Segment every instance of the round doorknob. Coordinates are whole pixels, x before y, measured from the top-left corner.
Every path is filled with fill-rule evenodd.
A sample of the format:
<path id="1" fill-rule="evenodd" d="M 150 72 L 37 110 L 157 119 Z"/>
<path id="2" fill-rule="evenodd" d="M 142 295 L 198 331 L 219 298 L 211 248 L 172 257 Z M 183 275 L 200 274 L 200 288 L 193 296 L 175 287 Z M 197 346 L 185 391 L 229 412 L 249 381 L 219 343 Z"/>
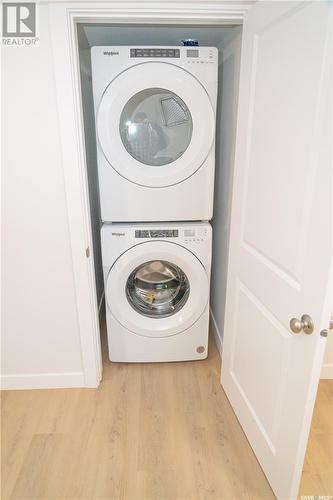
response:
<path id="1" fill-rule="evenodd" d="M 314 329 L 314 325 L 312 319 L 309 315 L 305 314 L 303 314 L 300 320 L 296 318 L 292 318 L 290 322 L 290 328 L 292 332 L 297 334 L 301 332 L 302 331 L 307 334 L 311 334 L 312 333 Z"/>
<path id="2" fill-rule="evenodd" d="M 302 324 L 301 320 L 300 320 L 296 318 L 292 318 L 290 321 L 290 327 L 292 332 L 295 333 L 300 333 L 302 330 Z"/>

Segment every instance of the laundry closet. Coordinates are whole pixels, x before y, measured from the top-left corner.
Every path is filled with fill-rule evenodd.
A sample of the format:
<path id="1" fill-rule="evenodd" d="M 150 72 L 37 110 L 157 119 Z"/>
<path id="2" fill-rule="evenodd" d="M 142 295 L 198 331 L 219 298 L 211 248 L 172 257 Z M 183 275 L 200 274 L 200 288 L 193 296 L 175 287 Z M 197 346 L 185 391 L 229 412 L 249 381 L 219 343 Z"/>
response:
<path id="1" fill-rule="evenodd" d="M 194 329 L 199 332 L 207 330 L 209 315 L 219 349 L 222 340 L 228 240 L 231 193 L 232 163 L 235 140 L 235 129 L 242 27 L 212 26 L 130 26 L 79 24 L 78 29 L 83 109 L 84 117 L 91 220 L 93 239 L 97 296 L 101 304 L 104 290 L 101 251 L 101 221 L 107 222 L 102 233 L 106 245 L 117 246 L 121 237 L 114 237 L 113 243 L 108 235 L 108 221 L 129 224 L 126 231 L 145 230 L 144 221 L 154 222 L 151 230 L 174 231 L 177 237 L 167 239 L 175 244 L 171 248 L 189 247 L 188 257 L 184 256 L 185 266 L 194 278 L 189 284 L 192 297 L 198 297 L 175 330 L 171 330 L 172 314 L 150 324 L 140 333 L 144 335 L 161 336 L 170 344 L 167 337 L 186 330 L 198 321 Z M 173 97 L 161 93 L 157 97 L 162 104 L 163 122 L 179 119 L 166 129 L 172 146 L 165 146 L 161 157 L 147 158 L 149 151 L 131 151 L 141 163 L 135 163 L 125 172 L 128 154 L 123 145 L 117 143 L 121 126 L 116 119 L 113 131 L 109 132 L 108 121 L 113 112 L 107 107 L 118 105 L 126 112 L 126 102 L 142 87 L 161 87 L 162 83 L 152 84 L 157 74 L 164 70 L 165 75 L 159 75 L 165 87 L 174 90 Z M 173 337 L 174 346 L 165 346 L 155 341 L 156 351 L 151 358 L 135 357 L 138 350 L 150 351 L 149 345 L 140 349 L 141 337 L 132 360 L 151 361 L 201 359 L 207 357 L 207 340 L 205 332 L 203 340 L 192 331 L 185 334 L 188 345 L 178 345 L 180 336 Z M 98 187 L 96 137 L 92 80 L 92 56 L 97 62 L 95 106 L 99 108 L 99 139 L 102 145 L 99 161 L 103 164 Z M 201 227 L 198 221 L 212 220 L 213 230 L 213 259 L 211 263 L 211 243 L 200 241 L 203 246 L 199 252 L 206 263 L 208 276 L 199 279 L 202 268 L 196 256 L 190 266 L 191 259 L 198 249 L 199 241 L 212 236 L 209 222 Z M 115 274 L 114 287 L 109 283 L 115 308 L 121 300 L 121 276 Z M 131 54 L 132 69 L 138 66 L 140 73 L 133 75 L 119 66 L 119 57 L 126 60 L 126 53 Z M 117 351 L 125 332 L 115 341 L 110 333 L 111 351 Z M 183 39 L 196 39 L 199 47 L 182 46 Z M 115 260 L 128 249 L 124 245 L 104 272 L 108 273 Z M 122 305 L 127 320 L 131 312 L 131 301 Z M 208 306 L 210 269 L 211 265 L 212 306 Z M 135 338 L 132 333 L 129 338 L 130 346 L 122 347 L 128 355 Z M 135 315 L 130 330 L 135 331 L 141 319 Z M 124 171 L 116 172 L 110 165 L 122 165 Z M 109 318 L 115 329 L 113 316 L 122 315 L 119 309 Z M 162 155 L 174 154 L 179 159 L 177 164 L 173 158 L 166 158 Z M 145 242 L 144 238 L 134 239 L 133 246 Z M 115 87 L 109 83 L 113 80 L 120 80 L 119 72 L 123 78 Z M 115 226 L 114 233 L 124 232 L 124 227 Z M 139 222 L 133 227 L 133 213 Z M 184 101 L 175 101 L 185 92 Z M 175 351 L 166 358 L 166 349 Z M 180 293 L 180 301 L 186 303 L 186 298 Z M 160 60 L 164 57 L 156 70 L 156 60 Z M 144 169 L 147 162 L 155 166 Z M 118 94 L 125 88 L 124 98 Z M 118 252 L 109 248 L 105 253 Z M 98 107 L 103 94 L 103 106 Z M 139 65 L 142 61 L 155 63 Z M 112 68 L 116 76 L 110 78 Z M 215 190 L 214 185 L 214 162 L 215 166 Z M 116 139 L 112 142 L 108 134 Z M 215 120 L 217 140 L 215 141 Z M 143 309 L 143 315 L 150 313 Z M 171 161 L 173 168 L 167 167 Z M 164 322 L 165 328 L 158 326 Z"/>
<path id="2" fill-rule="evenodd" d="M 210 316 L 210 327 L 223 358 L 221 383 L 252 447 L 277 497 L 294 498 L 297 491 L 321 366 L 332 298 L 330 294 L 330 267 L 332 248 L 329 232 L 324 229 L 331 226 L 330 109 L 327 104 L 331 90 L 329 82 L 329 19 L 327 3 L 259 2 L 247 10 L 243 22 L 230 23 L 230 13 L 222 12 L 229 23 L 207 21 L 200 25 L 197 6 L 188 21 L 180 7 L 176 8 L 174 21 L 157 11 L 144 26 L 134 12 L 130 21 L 124 11 L 122 24 L 117 24 L 111 13 L 98 12 L 91 17 L 83 10 L 69 12 L 70 29 L 60 31 L 70 47 L 54 47 L 62 143 L 66 159 L 75 159 L 83 193 L 81 198 L 74 196 L 72 187 L 78 184 L 65 161 L 66 179 L 72 213 L 71 232 L 84 353 L 96 381 L 100 372 L 100 358 L 96 311 L 102 307 L 105 277 L 116 316 L 124 306 L 128 312 L 141 309 L 142 322 L 135 322 L 131 314 L 126 313 L 122 324 L 113 322 L 120 339 L 146 338 L 138 358 L 126 361 L 146 361 L 152 344 L 147 331 L 148 312 L 132 293 L 134 280 L 141 283 L 142 295 L 155 311 L 158 297 L 146 290 L 147 275 L 169 273 L 169 281 L 177 281 L 179 303 L 185 309 L 191 288 L 197 280 L 197 303 L 191 305 L 197 320 L 204 318 L 206 328 Z M 102 216 L 98 177 L 92 61 L 102 46 L 109 66 L 124 46 L 134 58 L 156 57 L 175 58 L 185 50 L 184 65 L 209 67 L 210 57 L 218 56 L 218 78 L 216 106 L 214 207 L 212 220 L 212 261 L 204 260 L 210 253 L 208 216 L 158 218 L 158 196 L 152 202 L 154 228 L 144 220 L 128 232 L 131 217 L 115 217 L 116 227 Z M 191 128 L 191 104 L 200 106 L 193 95 L 169 95 L 162 81 L 157 87 L 164 124 L 182 126 L 184 133 L 173 140 L 178 150 L 172 152 L 165 141 L 165 157 L 159 153 L 154 175 L 163 172 L 163 165 L 175 152 L 177 161 L 186 150 L 186 134 Z M 147 148 L 130 141 L 129 133 L 147 128 L 148 122 L 141 109 L 137 113 L 133 101 L 122 117 L 122 124 L 112 121 L 112 115 L 101 117 L 106 127 L 115 131 L 134 161 L 148 159 Z M 134 275 L 129 272 L 127 252 L 154 244 L 161 244 L 158 268 L 154 265 L 154 256 L 148 253 L 148 268 L 142 269 L 142 255 L 134 255 Z M 185 253 L 201 264 L 202 276 L 190 264 L 182 275 L 182 266 L 174 266 L 168 253 L 163 254 L 167 240 L 185 250 L 178 260 L 186 265 Z M 196 358 L 182 354 L 182 359 L 201 359 L 207 356 L 207 344 L 199 337 L 195 343 Z M 104 88 L 99 98 L 107 98 L 109 108 L 121 113 L 110 91 Z M 163 312 L 153 325 L 171 324 L 174 316 L 168 309 Z M 59 19 L 67 22 L 67 12 L 61 7 L 54 7 L 53 27 Z M 130 94 L 129 87 L 137 88 L 138 80 L 122 81 L 118 92 Z M 164 345 L 165 361 L 177 360 L 168 354 L 176 352 L 175 345 Z M 81 150 L 80 160 L 70 141 L 75 131 Z M 198 39 L 198 47 L 181 47 L 182 39 Z M 174 323 L 169 337 L 186 338 Z M 203 134 L 209 133 L 209 112 L 202 121 Z M 112 257 L 102 268 L 103 245 Z M 203 183 L 202 196 L 192 207 L 194 212 L 208 192 Z M 110 144 L 107 152 L 101 140 L 104 156 L 117 154 Z M 135 189 L 129 195 L 128 206 L 135 207 Z M 113 194 L 126 207 L 121 189 Z M 163 343 L 163 333 L 155 326 L 157 341 Z M 161 137 L 157 126 L 152 133 L 155 143 Z M 209 5 L 209 20 L 216 17 L 214 8 Z M 149 204 L 143 195 L 137 209 Z M 175 210 L 174 198 L 170 196 L 170 214 Z M 200 50 L 206 51 L 206 62 L 200 60 Z M 157 292 L 168 297 L 168 286 Z M 134 188 L 143 184 L 137 177 L 133 182 Z M 81 220 L 83 227 L 76 229 L 75 220 Z M 82 260 L 82 246 L 89 263 Z M 128 353 L 129 345 L 126 340 L 123 351 Z M 179 350 L 188 353 L 188 343 Z M 60 34 L 53 28 L 53 38 Z M 134 327 L 141 330 L 133 336 Z"/>

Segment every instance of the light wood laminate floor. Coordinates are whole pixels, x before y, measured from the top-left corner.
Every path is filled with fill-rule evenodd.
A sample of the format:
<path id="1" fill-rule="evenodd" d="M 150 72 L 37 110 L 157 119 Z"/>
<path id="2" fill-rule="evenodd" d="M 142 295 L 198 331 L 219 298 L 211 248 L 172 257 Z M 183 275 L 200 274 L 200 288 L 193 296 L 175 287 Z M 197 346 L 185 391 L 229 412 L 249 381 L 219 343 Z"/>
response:
<path id="1" fill-rule="evenodd" d="M 2 394 L 2 500 L 44 499 L 93 500 L 205 500 L 274 499 L 273 494 L 237 421 L 219 382 L 220 360 L 215 345 L 211 341 L 209 358 L 205 361 L 167 364 L 114 364 L 107 360 L 104 335 L 104 364 L 103 381 L 98 389 L 68 389 L 29 391 L 7 391 Z M 332 381 L 322 381 L 320 387 L 316 412 L 305 464 L 300 495 L 333 495 L 330 467 L 332 456 L 332 422 L 330 418 L 332 405 Z"/>

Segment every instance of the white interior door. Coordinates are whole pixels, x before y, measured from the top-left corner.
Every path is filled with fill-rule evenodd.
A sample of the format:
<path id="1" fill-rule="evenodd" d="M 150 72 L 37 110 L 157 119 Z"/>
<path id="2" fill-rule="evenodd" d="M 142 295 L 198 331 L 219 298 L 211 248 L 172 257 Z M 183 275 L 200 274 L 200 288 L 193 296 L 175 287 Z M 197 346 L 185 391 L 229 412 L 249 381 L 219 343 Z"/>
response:
<path id="1" fill-rule="evenodd" d="M 332 254 L 332 194 L 331 63 L 332 6 L 327 2 L 258 2 L 247 14 L 244 22 L 230 245 L 221 381 L 239 420 L 278 499 L 291 500 L 297 495 L 325 343 L 320 331 L 327 327 L 333 298 L 329 298 Z M 292 333 L 289 323 L 292 317 L 300 318 L 305 312 L 312 317 L 314 325 L 313 334 Z"/>

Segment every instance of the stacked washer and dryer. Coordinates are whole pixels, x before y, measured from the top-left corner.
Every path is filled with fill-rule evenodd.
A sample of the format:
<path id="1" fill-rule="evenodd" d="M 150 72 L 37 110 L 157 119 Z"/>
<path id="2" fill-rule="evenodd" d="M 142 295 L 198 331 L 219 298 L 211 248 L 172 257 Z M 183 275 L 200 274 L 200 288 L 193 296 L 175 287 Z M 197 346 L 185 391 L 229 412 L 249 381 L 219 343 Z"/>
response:
<path id="1" fill-rule="evenodd" d="M 96 127 L 98 172 L 102 226 L 101 239 L 105 292 L 107 331 L 110 361 L 122 362 L 153 362 L 206 359 L 208 348 L 209 303 L 212 235 L 210 223 L 213 211 L 215 152 L 215 119 L 217 92 L 218 50 L 213 47 L 99 47 L 91 48 L 93 87 Z"/>

